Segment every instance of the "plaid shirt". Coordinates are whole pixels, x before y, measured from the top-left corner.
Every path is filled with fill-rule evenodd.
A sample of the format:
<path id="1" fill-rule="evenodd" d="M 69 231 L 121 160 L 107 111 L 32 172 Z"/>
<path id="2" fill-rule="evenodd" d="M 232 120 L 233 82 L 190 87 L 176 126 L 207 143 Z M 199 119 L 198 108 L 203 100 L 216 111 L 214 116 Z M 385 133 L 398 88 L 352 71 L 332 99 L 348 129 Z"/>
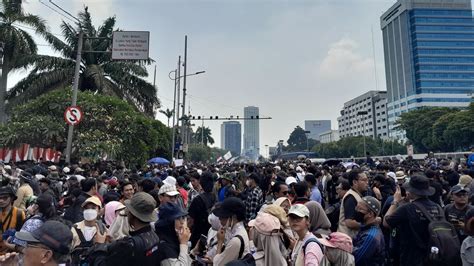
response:
<path id="1" fill-rule="evenodd" d="M 263 193 L 261 189 L 257 186 L 248 192 L 247 197 L 245 200 L 246 214 L 246 218 L 247 224 L 250 220 L 255 219 L 255 218 L 260 207 L 263 205 L 264 201 Z"/>

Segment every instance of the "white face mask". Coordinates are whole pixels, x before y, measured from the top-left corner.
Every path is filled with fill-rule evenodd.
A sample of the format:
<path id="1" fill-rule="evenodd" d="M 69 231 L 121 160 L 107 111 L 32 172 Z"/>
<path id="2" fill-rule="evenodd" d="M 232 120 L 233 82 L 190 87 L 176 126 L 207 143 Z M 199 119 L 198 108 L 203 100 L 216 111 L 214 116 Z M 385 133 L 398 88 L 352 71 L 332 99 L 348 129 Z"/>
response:
<path id="1" fill-rule="evenodd" d="M 87 209 L 83 211 L 84 220 L 89 221 L 93 221 L 97 219 L 98 213 L 96 209 Z"/>

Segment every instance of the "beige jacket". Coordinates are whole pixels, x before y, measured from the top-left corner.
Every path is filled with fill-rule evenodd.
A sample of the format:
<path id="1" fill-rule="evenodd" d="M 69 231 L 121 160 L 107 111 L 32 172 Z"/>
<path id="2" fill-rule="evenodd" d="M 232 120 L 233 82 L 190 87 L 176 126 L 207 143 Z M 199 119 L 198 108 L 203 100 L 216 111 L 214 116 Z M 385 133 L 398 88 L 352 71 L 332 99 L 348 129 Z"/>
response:
<path id="1" fill-rule="evenodd" d="M 345 198 L 349 195 L 353 195 L 357 201 L 357 202 L 362 201 L 361 197 L 356 191 L 351 188 L 351 189 L 347 191 L 343 198 L 341 202 L 340 212 L 339 219 L 339 223 L 337 231 L 340 232 L 344 233 L 348 235 L 352 238 L 353 238 L 357 235 L 358 231 L 350 229 L 350 228 L 346 226 L 344 212 L 344 202 Z"/>

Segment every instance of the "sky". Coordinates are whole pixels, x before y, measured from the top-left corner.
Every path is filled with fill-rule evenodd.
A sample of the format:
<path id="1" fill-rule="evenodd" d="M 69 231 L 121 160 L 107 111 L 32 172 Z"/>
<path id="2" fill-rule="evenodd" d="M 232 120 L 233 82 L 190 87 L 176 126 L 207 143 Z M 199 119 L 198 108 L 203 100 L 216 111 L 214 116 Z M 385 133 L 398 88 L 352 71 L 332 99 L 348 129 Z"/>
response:
<path id="1" fill-rule="evenodd" d="M 157 71 L 156 82 L 162 109 L 173 108 L 174 82 L 168 78 L 168 73 L 176 68 L 178 56 L 184 54 L 184 36 L 188 35 L 188 74 L 203 70 L 207 73 L 187 78 L 188 97 L 186 103 L 193 115 L 226 117 L 231 115 L 242 116 L 244 106 L 259 106 L 261 116 L 272 117 L 272 120 L 260 120 L 260 149 L 265 156 L 265 145 L 275 146 L 278 140 L 286 140 L 297 125 L 304 127 L 304 120 L 332 120 L 332 129 L 337 129 L 337 118 L 345 102 L 370 90 L 386 90 L 382 36 L 380 28 L 380 17 L 396 0 L 314 0 L 310 1 L 252 0 L 85 0 L 54 0 L 57 4 L 75 15 L 85 6 L 89 6 L 95 26 L 100 25 L 108 16 L 116 16 L 118 29 L 134 31 L 150 31 L 150 57 L 156 61 L 149 68 L 149 81 L 153 84 L 153 70 L 156 64 Z M 59 25 L 64 18 L 36 0 L 26 0 L 24 7 L 25 11 L 39 15 L 47 20 L 50 31 L 60 34 Z M 220 121 L 205 121 L 205 125 L 211 128 L 216 146 L 220 145 Z M 10 87 L 27 73 L 14 73 L 9 83 Z M 54 54 L 48 46 L 39 45 L 39 54 Z M 167 118 L 160 112 L 156 118 L 167 124 Z M 38 39 L 38 44 L 47 44 L 44 40 Z"/>

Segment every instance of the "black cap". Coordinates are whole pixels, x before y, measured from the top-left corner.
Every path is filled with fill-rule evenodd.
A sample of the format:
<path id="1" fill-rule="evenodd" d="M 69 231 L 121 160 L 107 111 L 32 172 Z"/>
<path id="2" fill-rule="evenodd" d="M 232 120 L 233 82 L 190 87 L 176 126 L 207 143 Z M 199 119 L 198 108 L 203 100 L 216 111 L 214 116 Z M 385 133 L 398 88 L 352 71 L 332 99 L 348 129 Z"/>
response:
<path id="1" fill-rule="evenodd" d="M 10 195 L 13 199 L 14 200 L 18 199 L 17 198 L 17 197 L 12 187 L 8 186 L 2 186 L 4 187 L 0 187 L 0 195 L 4 195 L 6 194 Z"/>
<path id="2" fill-rule="evenodd" d="M 172 203 L 167 203 L 161 206 L 160 205 L 159 212 L 158 211 L 159 218 L 157 222 L 156 221 L 156 226 L 159 227 L 169 225 L 170 223 L 174 223 L 176 219 L 187 215 L 187 211 L 186 213 L 179 205 Z"/>
<path id="3" fill-rule="evenodd" d="M 72 233 L 69 227 L 59 221 L 49 220 L 36 230 L 31 233 L 30 232 L 22 231 L 16 233 L 15 236 L 17 239 L 31 243 L 40 243 L 48 247 L 55 252 L 63 254 L 68 254 L 70 250 L 70 244 L 73 238 Z"/>
<path id="4" fill-rule="evenodd" d="M 451 188 L 451 193 L 456 194 L 460 192 L 465 192 L 470 193 L 470 189 L 467 187 L 465 187 L 460 185 L 456 185 Z"/>
<path id="5" fill-rule="evenodd" d="M 238 198 L 234 197 L 229 197 L 231 198 L 225 198 L 220 207 L 216 208 L 213 212 L 217 217 L 222 218 L 228 218 L 236 214 L 239 218 L 243 218 L 245 215 L 245 206 L 242 200 Z"/>

